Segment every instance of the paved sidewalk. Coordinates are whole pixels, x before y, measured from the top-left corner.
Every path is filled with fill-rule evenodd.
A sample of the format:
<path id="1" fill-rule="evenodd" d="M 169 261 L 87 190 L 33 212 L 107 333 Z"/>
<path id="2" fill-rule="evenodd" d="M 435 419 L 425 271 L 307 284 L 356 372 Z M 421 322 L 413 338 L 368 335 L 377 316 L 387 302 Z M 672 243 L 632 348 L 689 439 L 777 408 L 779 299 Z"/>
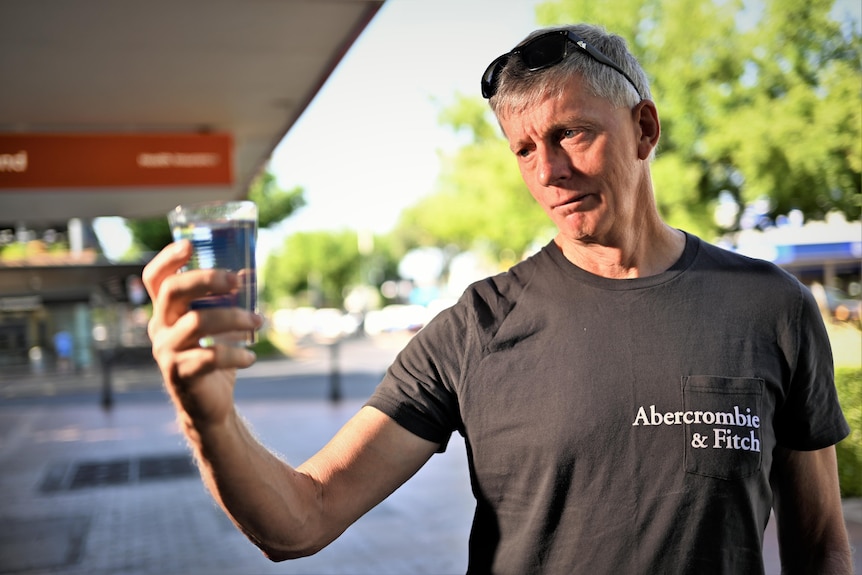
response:
<path id="1" fill-rule="evenodd" d="M 435 457 L 409 483 L 348 530 L 343 537 L 314 557 L 278 564 L 270 563 L 241 535 L 214 504 L 195 473 L 155 480 L 111 478 L 110 464 L 154 458 L 181 462 L 186 450 L 167 407 L 153 403 L 119 407 L 109 414 L 91 406 L 30 408 L 16 415 L 0 409 L 4 437 L 0 446 L 0 525 L 0 573 L 46 573 L 70 575 L 125 575 L 352 574 L 463 573 L 466 565 L 466 545 L 472 503 L 462 448 L 454 443 L 447 454 Z M 261 438 L 292 461 L 300 462 L 322 445 L 361 404 L 353 399 L 334 406 L 322 401 L 245 401 L 240 407 Z M 51 470 L 77 463 L 77 478 L 85 463 L 103 463 L 101 483 L 89 486 L 72 478 L 54 491 L 42 489 Z"/>
<path id="2" fill-rule="evenodd" d="M 145 368 L 123 376 L 113 410 L 102 410 L 98 400 L 100 382 L 84 378 L 57 391 L 53 397 L 24 399 L 20 381 L 16 396 L 8 391 L 16 387 L 6 379 L 7 396 L 0 395 L 0 575 L 201 575 L 336 574 L 358 575 L 455 574 L 465 572 L 469 529 L 473 507 L 463 442 L 454 437 L 446 453 L 437 455 L 398 491 L 351 527 L 341 538 L 313 557 L 275 564 L 268 561 L 244 538 L 213 503 L 188 460 L 187 451 L 154 370 Z M 343 400 L 335 404 L 326 399 L 331 363 L 325 349 L 314 350 L 297 361 L 262 362 L 242 373 L 237 388 L 239 408 L 265 443 L 297 464 L 319 449 L 360 406 L 398 349 L 396 345 L 368 346 L 341 356 Z M 846 502 L 848 522 L 857 549 L 862 547 L 862 503 Z M 774 533 L 770 525 L 765 551 L 768 575 L 779 574 Z M 50 380 L 43 384 L 50 394 Z"/>
<path id="3" fill-rule="evenodd" d="M 173 412 L 152 368 L 118 375 L 115 408 L 104 411 L 99 402 L 100 376 L 65 378 L 53 388 L 49 377 L 25 394 L 23 382 L 5 381 L 6 400 L 0 394 L 0 574 L 105 575 L 409 574 L 455 574 L 465 572 L 472 503 L 463 442 L 453 441 L 447 452 L 436 456 L 406 485 L 365 516 L 334 543 L 313 557 L 273 564 L 242 536 L 211 500 L 188 461 L 187 450 L 175 424 Z M 361 405 L 397 351 L 397 347 L 377 345 L 341 361 L 343 401 L 328 401 L 331 360 L 325 348 L 313 350 L 299 361 L 262 362 L 240 374 L 237 404 L 258 435 L 290 462 L 301 462 L 322 446 Z M 285 371 L 290 379 L 272 377 Z"/>

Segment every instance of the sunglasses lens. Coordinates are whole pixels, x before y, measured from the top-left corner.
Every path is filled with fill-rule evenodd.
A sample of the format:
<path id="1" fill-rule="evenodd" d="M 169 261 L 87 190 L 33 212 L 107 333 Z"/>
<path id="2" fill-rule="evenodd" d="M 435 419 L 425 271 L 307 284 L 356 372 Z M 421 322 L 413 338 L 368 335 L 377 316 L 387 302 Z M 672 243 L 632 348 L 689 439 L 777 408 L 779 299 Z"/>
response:
<path id="1" fill-rule="evenodd" d="M 529 71 L 534 72 L 553 66 L 561 62 L 567 56 L 569 43 L 576 47 L 600 63 L 610 67 L 620 73 L 631 85 L 642 100 L 640 89 L 630 77 L 616 64 L 597 49 L 587 43 L 576 34 L 572 32 L 549 32 L 535 38 L 516 48 L 510 52 L 499 57 L 490 64 L 483 75 L 481 85 L 483 98 L 489 99 L 495 95 L 500 74 L 512 55 L 517 55 Z"/>
<path id="2" fill-rule="evenodd" d="M 483 75 L 481 85 L 483 97 L 488 98 L 492 97 L 496 92 L 499 75 L 502 70 L 505 66 L 509 59 L 510 54 L 506 54 L 499 57 L 490 64 Z"/>
<path id="3" fill-rule="evenodd" d="M 541 36 L 523 46 L 520 50 L 520 54 L 524 63 L 529 70 L 534 71 L 554 65 L 562 61 L 566 54 L 568 40 L 566 36 L 561 34 L 554 33 Z"/>

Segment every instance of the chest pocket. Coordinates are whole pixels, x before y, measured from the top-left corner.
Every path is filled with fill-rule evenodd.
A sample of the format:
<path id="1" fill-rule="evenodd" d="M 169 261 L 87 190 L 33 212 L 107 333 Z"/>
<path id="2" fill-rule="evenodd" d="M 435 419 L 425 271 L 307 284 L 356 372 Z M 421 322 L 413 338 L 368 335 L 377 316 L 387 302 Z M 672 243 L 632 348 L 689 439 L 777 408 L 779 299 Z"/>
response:
<path id="1" fill-rule="evenodd" d="M 762 398 L 764 383 L 763 379 L 693 375 L 683 377 L 683 393 L 686 435 L 685 468 L 687 473 L 728 480 L 746 478 L 760 471 L 762 461 L 763 439 L 761 429 L 762 423 Z"/>

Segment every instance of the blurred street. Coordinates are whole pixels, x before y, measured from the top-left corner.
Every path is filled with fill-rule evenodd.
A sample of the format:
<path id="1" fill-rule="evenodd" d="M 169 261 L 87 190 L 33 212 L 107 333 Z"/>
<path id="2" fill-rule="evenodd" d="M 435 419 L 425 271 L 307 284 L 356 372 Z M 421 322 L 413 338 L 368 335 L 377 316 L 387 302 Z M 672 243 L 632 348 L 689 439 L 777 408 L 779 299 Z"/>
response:
<path id="1" fill-rule="evenodd" d="M 191 465 L 155 368 L 115 369 L 114 408 L 101 408 L 101 377 L 33 377 L 29 383 L 3 376 L 0 390 L 0 570 L 1 574 L 119 575 L 345 574 L 464 573 L 472 505 L 463 442 L 453 441 L 447 453 L 435 456 L 410 482 L 354 525 L 337 541 L 314 557 L 274 565 L 246 540 L 214 504 Z M 329 347 L 307 347 L 298 359 L 262 361 L 241 373 L 237 386 L 237 404 L 258 435 L 290 462 L 299 463 L 319 449 L 360 406 L 376 385 L 404 339 L 344 341 L 338 354 L 342 401 L 331 402 L 332 360 Z"/>
<path id="2" fill-rule="evenodd" d="M 101 375 L 54 377 L 46 375 L 14 378 L 3 373 L 0 385 L 0 574 L 113 575 L 399 574 L 458 574 L 466 570 L 468 534 L 473 507 L 463 442 L 454 437 L 445 454 L 438 454 L 398 491 L 351 527 L 340 539 L 313 557 L 276 564 L 269 562 L 242 536 L 210 499 L 191 464 L 154 366 L 115 370 L 112 410 L 102 409 Z M 333 379 L 332 349 L 322 346 L 304 348 L 296 359 L 264 360 L 240 374 L 236 391 L 238 407 L 265 443 L 297 464 L 321 447 L 358 408 L 373 389 L 405 340 L 394 336 L 389 339 L 354 338 L 342 342 L 337 356 L 339 377 Z M 862 546 L 862 506 L 847 501 L 848 521 L 856 547 Z M 765 550 L 768 575 L 779 573 L 774 534 L 770 526 Z M 330 401 L 335 381 L 342 400 Z"/>

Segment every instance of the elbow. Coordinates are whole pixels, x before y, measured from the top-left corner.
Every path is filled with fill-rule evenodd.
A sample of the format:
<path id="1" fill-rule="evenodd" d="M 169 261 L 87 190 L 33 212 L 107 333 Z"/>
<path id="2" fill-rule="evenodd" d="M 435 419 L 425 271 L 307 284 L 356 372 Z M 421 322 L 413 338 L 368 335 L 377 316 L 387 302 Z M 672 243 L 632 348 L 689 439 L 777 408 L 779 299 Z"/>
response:
<path id="1" fill-rule="evenodd" d="M 258 547 L 267 559 L 275 563 L 306 557 L 313 555 L 320 551 L 324 546 L 320 546 L 300 548 L 288 548 L 272 545 L 264 545 L 259 542 L 255 542 Z"/>
<path id="2" fill-rule="evenodd" d="M 306 557 L 316 554 L 325 547 L 332 539 L 325 540 L 309 538 L 301 541 L 295 539 L 291 541 L 275 540 L 256 537 L 246 532 L 247 537 L 254 543 L 267 559 L 273 562 L 279 562 Z"/>
<path id="3" fill-rule="evenodd" d="M 289 551 L 278 549 L 273 549 L 260 547 L 263 554 L 269 561 L 276 563 L 309 556 L 315 552 Z"/>
<path id="4" fill-rule="evenodd" d="M 248 519 L 244 522 L 232 517 L 236 525 L 255 546 L 272 562 L 279 562 L 306 557 L 316 554 L 334 540 L 343 530 L 329 530 L 321 512 L 322 506 L 319 491 L 314 490 L 315 497 L 306 499 L 298 504 L 285 501 L 278 511 L 256 516 L 256 521 Z M 314 501 L 309 505 L 308 500 Z"/>

